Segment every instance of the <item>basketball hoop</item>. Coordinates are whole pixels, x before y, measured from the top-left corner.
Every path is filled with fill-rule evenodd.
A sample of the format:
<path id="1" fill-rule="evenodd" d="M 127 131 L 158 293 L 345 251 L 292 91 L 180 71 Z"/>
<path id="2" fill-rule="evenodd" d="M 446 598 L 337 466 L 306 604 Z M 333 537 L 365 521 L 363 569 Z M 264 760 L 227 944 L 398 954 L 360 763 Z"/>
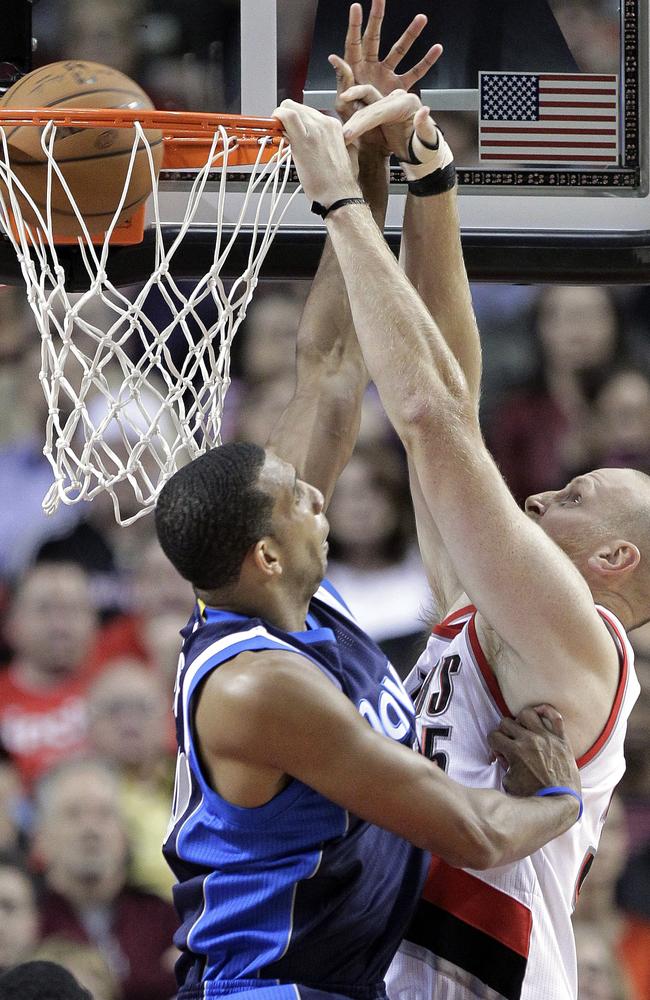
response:
<path id="1" fill-rule="evenodd" d="M 43 502 L 45 513 L 53 513 L 60 503 L 74 504 L 106 492 L 111 496 L 117 522 L 127 525 L 151 510 L 164 483 L 182 463 L 219 444 L 224 399 L 229 383 L 230 347 L 253 295 L 263 261 L 296 191 L 286 191 L 293 161 L 278 120 L 212 114 L 104 109 L 43 108 L 30 110 L 0 110 L 0 230 L 13 245 L 26 286 L 28 301 L 41 334 L 42 356 L 40 379 L 49 406 L 44 452 L 53 469 L 54 481 Z M 56 154 L 57 136 L 62 130 L 131 128 L 133 140 L 124 189 L 111 221 L 102 234 L 92 233 L 76 203 Z M 144 149 L 150 173 L 149 217 L 154 230 L 155 258 L 151 275 L 133 302 L 108 279 L 107 264 L 111 246 L 143 240 L 145 206 L 119 225 L 137 156 L 141 162 Z M 182 291 L 172 276 L 174 258 L 195 222 L 201 199 L 207 187 L 218 195 L 210 226 L 214 233 L 213 263 L 189 294 Z M 148 135 L 163 133 L 163 170 L 195 171 L 178 233 L 169 246 L 163 241 L 157 171 Z M 47 179 L 45 203 L 37 203 L 12 161 L 11 130 L 27 126 L 39 129 L 43 176 Z M 72 242 L 79 247 L 89 286 L 78 296 L 70 295 L 59 249 Z M 245 269 L 227 291 L 220 274 L 244 224 L 252 233 Z M 229 166 L 249 170 L 239 218 L 225 220 L 224 212 Z M 61 237 L 53 224 L 52 191 L 65 191 L 82 235 Z M 159 291 L 170 317 L 161 330 L 145 315 L 145 301 L 154 288 Z M 112 321 L 99 326 L 89 311 L 100 302 Z M 120 509 L 126 492 L 139 509 L 124 516 Z M 205 322 L 201 308 L 205 302 L 217 312 L 214 321 Z"/>

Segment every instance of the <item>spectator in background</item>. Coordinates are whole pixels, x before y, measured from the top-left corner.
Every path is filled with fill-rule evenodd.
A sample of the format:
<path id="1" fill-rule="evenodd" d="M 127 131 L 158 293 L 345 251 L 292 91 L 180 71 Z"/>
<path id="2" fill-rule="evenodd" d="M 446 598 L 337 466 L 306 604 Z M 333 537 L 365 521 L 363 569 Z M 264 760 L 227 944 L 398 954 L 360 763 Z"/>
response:
<path id="1" fill-rule="evenodd" d="M 597 926 L 578 923 L 575 928 L 579 992 L 580 1000 L 644 1000 L 644 995 L 632 992 L 623 969 L 610 943 Z"/>
<path id="2" fill-rule="evenodd" d="M 288 372 L 294 378 L 295 364 L 296 335 L 304 306 L 304 292 L 299 282 L 281 290 L 274 290 L 253 300 L 247 316 L 244 335 L 241 345 L 241 362 L 243 375 L 249 384 L 272 381 Z"/>
<path id="3" fill-rule="evenodd" d="M 619 903 L 626 916 L 626 932 L 622 942 L 622 950 L 640 1000 L 646 1000 L 650 995 L 650 841 L 629 860 L 619 886 L 618 897 Z M 647 752 L 647 729 L 646 731 L 646 754 Z"/>
<path id="4" fill-rule="evenodd" d="M 38 788 L 35 851 L 44 868 L 46 892 L 41 903 L 41 932 L 43 937 L 60 936 L 97 947 L 121 985 L 123 1000 L 160 1000 L 174 993 L 172 937 L 177 925 L 174 908 L 157 897 L 127 884 L 128 846 L 126 830 L 120 807 L 118 783 L 107 766 L 98 761 L 69 762 L 46 776 Z"/>
<path id="5" fill-rule="evenodd" d="M 98 949 L 90 945 L 84 945 L 66 938 L 53 936 L 41 943 L 32 956 L 35 961 L 55 962 L 74 976 L 78 983 L 92 995 L 92 1000 L 121 1000 L 122 993 L 118 981 L 112 974 L 106 961 Z"/>
<path id="6" fill-rule="evenodd" d="M 8 757 L 3 758 L 0 754 L 0 856 L 9 855 L 17 857 L 22 854 L 25 846 L 24 828 L 28 807 L 22 783 L 17 769 Z"/>
<path id="7" fill-rule="evenodd" d="M 620 56 L 620 15 L 618 5 L 604 0 L 573 0 L 569 3 L 564 0 L 551 0 L 551 7 L 566 40 L 581 72 L 602 73 L 615 73 L 619 72 Z"/>
<path id="8" fill-rule="evenodd" d="M 228 398 L 225 414 L 227 418 L 223 434 L 226 441 L 231 437 L 263 444 L 267 441 L 269 432 L 284 411 L 294 392 L 295 382 L 294 364 L 296 337 L 304 303 L 299 283 L 290 286 L 276 290 L 253 301 L 244 328 L 236 367 L 242 376 L 233 387 L 236 392 Z"/>
<path id="9" fill-rule="evenodd" d="M 0 972 L 12 967 L 31 957 L 39 939 L 39 923 L 35 885 L 32 877 L 22 865 L 20 861 L 10 855 L 2 854 L 0 858 Z"/>
<path id="10" fill-rule="evenodd" d="M 82 987 L 68 971 L 55 963 L 47 961 L 28 961 L 0 975 L 0 997 L 4 1000 L 94 1000 L 88 991 Z"/>
<path id="11" fill-rule="evenodd" d="M 622 362 L 623 334 L 616 301 L 610 290 L 604 286 L 588 287 L 548 286 L 539 293 L 533 323 L 539 357 L 536 371 L 528 383 L 512 393 L 494 411 L 485 432 L 489 446 L 516 499 L 522 504 L 527 496 L 542 490 L 560 488 L 568 479 L 593 465 L 591 423 L 595 398 L 614 364 Z"/>
<path id="12" fill-rule="evenodd" d="M 87 578 L 79 566 L 63 563 L 41 563 L 29 568 L 15 590 L 5 629 L 15 657 L 0 675 L 0 741 L 16 765 L 22 779 L 28 787 L 53 764 L 82 750 L 86 744 L 86 705 L 85 694 L 90 670 L 92 649 L 97 633 L 96 615 L 88 592 Z"/>
<path id="13" fill-rule="evenodd" d="M 595 464 L 601 467 L 626 467 L 635 468 L 650 474 L 650 373 L 644 369 L 631 367 L 614 370 L 601 387 L 595 401 Z"/>
<path id="14" fill-rule="evenodd" d="M 392 444 L 375 442 L 371 445 L 358 445 L 349 463 L 340 476 L 328 511 L 330 552 L 328 575 L 335 587 L 345 594 L 350 608 L 364 630 L 379 643 L 402 677 L 411 668 L 421 650 L 417 645 L 424 630 L 424 613 L 430 601 L 430 593 L 417 548 L 405 462 Z"/>
<path id="15" fill-rule="evenodd" d="M 170 818 L 174 773 L 174 759 L 170 752 L 170 731 L 172 723 L 171 698 L 160 677 L 137 661 L 121 660 L 110 664 L 92 688 L 89 698 L 89 737 L 94 752 L 113 767 L 118 778 L 121 804 L 127 827 L 131 849 L 130 875 L 133 882 L 171 901 L 172 874 L 163 857 L 161 848 Z"/>
<path id="16" fill-rule="evenodd" d="M 47 403 L 38 377 L 41 364 L 41 347 L 29 342 L 16 365 L 12 366 L 12 390 L 4 404 L 11 410 L 11 419 L 6 426 L 13 426 L 13 432 L 0 446 L 0 575 L 8 580 L 22 573 L 32 560 L 39 545 L 54 535 L 70 530 L 78 523 L 81 514 L 78 506 L 61 505 L 51 518 L 46 517 L 42 509 L 42 501 L 53 480 L 52 468 L 43 454 L 47 413 Z M 35 340 L 35 330 L 27 328 L 25 334 Z"/>
<path id="17" fill-rule="evenodd" d="M 585 866 L 584 870 L 587 874 L 581 887 L 574 915 L 574 921 L 579 967 L 584 961 L 580 951 L 580 942 L 602 940 L 603 946 L 601 955 L 603 967 L 612 969 L 613 983 L 631 982 L 631 969 L 627 947 L 631 930 L 628 920 L 616 903 L 616 885 L 627 858 L 628 842 L 625 815 L 620 799 L 615 794 L 611 801 L 597 853 L 590 867 Z M 615 1000 L 620 994 L 605 991 L 598 993 L 594 987 L 592 993 L 595 1000 Z M 585 966 L 593 965 L 593 943 L 584 957 Z M 645 1000 L 645 994 L 637 994 L 630 988 L 630 1000 Z M 606 979 L 603 973 L 598 979 L 605 985 Z M 579 982 L 581 1000 L 583 996 L 582 987 Z"/>
<path id="18" fill-rule="evenodd" d="M 101 630 L 98 643 L 97 663 L 103 665 L 119 658 L 133 658 L 158 671 L 171 695 L 180 651 L 180 631 L 189 617 L 195 600 L 191 587 L 176 571 L 165 557 L 156 539 L 151 539 L 141 553 L 136 569 L 132 597 L 132 610 L 117 617 Z"/>

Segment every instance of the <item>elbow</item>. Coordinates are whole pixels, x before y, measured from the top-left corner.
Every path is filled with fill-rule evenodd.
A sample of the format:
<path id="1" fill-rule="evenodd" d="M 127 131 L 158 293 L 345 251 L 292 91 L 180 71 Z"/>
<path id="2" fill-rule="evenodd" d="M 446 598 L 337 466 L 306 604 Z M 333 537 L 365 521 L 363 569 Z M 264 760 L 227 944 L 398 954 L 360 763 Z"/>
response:
<path id="1" fill-rule="evenodd" d="M 454 867 L 478 870 L 486 870 L 502 864 L 506 853 L 507 847 L 493 831 L 488 830 L 477 816 L 465 817 L 457 826 L 455 842 L 448 851 L 440 851 L 439 847 L 432 853 L 438 853 L 446 862 Z"/>
<path id="2" fill-rule="evenodd" d="M 473 439 L 480 434 L 477 406 L 466 383 L 457 386 L 452 390 L 445 386 L 437 386 L 438 391 L 418 390 L 403 398 L 399 419 L 396 423 L 396 428 L 407 448 L 423 441 L 433 442 L 450 447 L 469 436 Z"/>

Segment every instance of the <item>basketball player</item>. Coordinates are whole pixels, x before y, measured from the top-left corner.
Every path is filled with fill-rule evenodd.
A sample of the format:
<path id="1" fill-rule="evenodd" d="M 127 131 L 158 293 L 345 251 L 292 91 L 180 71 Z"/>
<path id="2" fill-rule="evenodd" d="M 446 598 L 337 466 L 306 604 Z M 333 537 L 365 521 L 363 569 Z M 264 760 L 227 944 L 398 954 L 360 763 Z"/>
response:
<path id="1" fill-rule="evenodd" d="M 395 261 L 363 205 L 344 149 L 341 125 L 289 101 L 275 113 L 283 121 L 306 194 L 324 206 L 327 229 L 343 273 L 364 358 L 387 411 L 409 454 L 421 549 L 441 608 L 449 612 L 435 632 L 409 686 L 418 695 L 419 733 L 424 752 L 454 778 L 487 788 L 499 788 L 503 774 L 486 749 L 485 735 L 498 721 L 532 702 L 553 701 L 566 717 L 567 731 L 582 772 L 586 812 L 579 824 L 531 857 L 486 873 L 457 872 L 439 860 L 432 866 L 420 910 L 387 983 L 391 996 L 494 997 L 558 1000 L 578 996 L 570 914 L 580 883 L 596 848 L 611 794 L 624 769 L 623 747 L 626 719 L 639 692 L 625 631 L 650 619 L 650 479 L 633 470 L 599 470 L 572 482 L 563 490 L 528 499 L 525 512 L 519 511 L 483 443 L 478 422 L 480 350 L 460 249 L 451 158 L 444 141 L 415 96 L 398 91 L 358 112 L 344 129 L 349 142 L 367 129 L 410 123 L 410 140 L 396 151 L 411 173 L 404 232 L 406 266 L 439 321 L 439 326 Z M 372 103 L 380 95 L 358 86 L 343 96 Z M 506 717 L 491 744 L 496 750 L 512 725 Z"/>
<path id="2" fill-rule="evenodd" d="M 383 978 L 418 897 L 429 862 L 423 851 L 434 850 L 451 863 L 484 867 L 518 858 L 567 829 L 577 817 L 575 767 L 562 742 L 562 721 L 552 709 L 543 709 L 552 734 L 534 711 L 523 713 L 502 750 L 510 765 L 508 788 L 531 795 L 516 801 L 497 792 L 459 787 L 424 757 L 414 752 L 413 706 L 385 657 L 359 629 L 343 601 L 323 579 L 327 552 L 324 506 L 341 463 L 342 441 L 349 454 L 357 427 L 348 428 L 347 407 L 364 378 L 335 255 L 326 250 L 299 333 L 297 393 L 273 440 L 276 452 L 294 454 L 294 464 L 251 444 L 226 445 L 199 458 L 176 473 L 160 494 L 155 521 L 162 547 L 177 569 L 194 584 L 199 602 L 185 632 L 175 696 L 179 753 L 173 814 L 164 851 L 179 880 L 174 897 L 183 921 L 175 941 L 183 953 L 177 968 L 181 1000 L 254 992 L 261 1000 L 330 995 L 369 999 L 385 997 Z M 329 299 L 339 282 L 336 321 L 323 323 L 325 291 Z M 303 481 L 305 468 L 317 484 Z"/>

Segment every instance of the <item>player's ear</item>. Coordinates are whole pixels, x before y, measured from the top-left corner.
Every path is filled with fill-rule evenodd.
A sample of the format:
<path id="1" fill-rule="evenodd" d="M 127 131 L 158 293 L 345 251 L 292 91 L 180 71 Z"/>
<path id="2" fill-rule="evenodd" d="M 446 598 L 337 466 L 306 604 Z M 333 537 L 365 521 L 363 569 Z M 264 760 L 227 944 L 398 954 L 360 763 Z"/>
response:
<path id="1" fill-rule="evenodd" d="M 271 577 L 281 575 L 283 571 L 282 566 L 280 549 L 275 539 L 271 536 L 264 536 L 251 549 L 246 558 L 251 560 L 255 570 L 270 580 Z"/>
<path id="2" fill-rule="evenodd" d="M 625 540 L 618 539 L 602 545 L 588 560 L 589 568 L 601 577 L 608 577 L 621 576 L 627 574 L 636 568 L 640 561 L 640 552 L 637 546 Z"/>

